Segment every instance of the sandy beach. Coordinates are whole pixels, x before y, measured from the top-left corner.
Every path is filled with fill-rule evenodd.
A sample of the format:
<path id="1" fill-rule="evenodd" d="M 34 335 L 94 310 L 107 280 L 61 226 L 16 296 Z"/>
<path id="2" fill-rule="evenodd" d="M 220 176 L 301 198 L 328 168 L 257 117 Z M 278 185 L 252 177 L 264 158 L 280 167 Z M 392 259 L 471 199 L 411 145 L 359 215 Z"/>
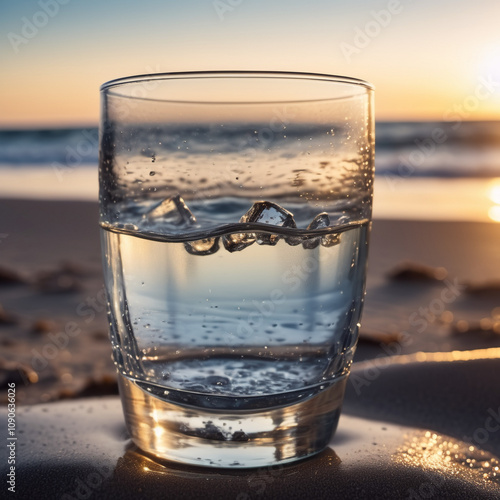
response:
<path id="1" fill-rule="evenodd" d="M 439 500 L 500 499 L 500 45 L 498 41 L 499 2 L 397 2 L 251 2 L 224 0 L 181 2 L 70 2 L 66 0 L 2 2 L 0 24 L 4 30 L 0 108 L 0 449 L 1 498 L 59 500 L 199 500 Z"/>
<path id="2" fill-rule="evenodd" d="M 0 252 L 2 256 L 0 270 L 0 342 L 3 350 L 0 359 L 2 398 L 6 398 L 7 382 L 14 381 L 18 386 L 18 403 L 31 404 L 96 395 L 116 394 L 115 372 L 110 357 L 111 350 L 107 335 L 100 253 L 97 204 L 88 202 L 1 200 L 0 205 Z M 391 355 L 500 347 L 500 270 L 498 249 L 500 245 L 500 226 L 492 223 L 386 220 L 375 219 L 372 230 L 366 300 L 359 344 L 355 362 Z M 408 262 L 424 268 L 406 267 Z"/>
<path id="3" fill-rule="evenodd" d="M 411 498 L 497 498 L 500 493 L 497 478 L 500 450 L 500 433 L 486 431 L 487 420 L 499 406 L 496 384 L 500 346 L 500 269 L 499 262 L 500 226 L 488 222 L 374 220 L 372 232 L 366 302 L 359 344 L 348 386 L 339 427 L 328 449 L 316 457 L 293 465 L 246 471 L 204 470 L 151 460 L 132 444 L 126 432 L 118 396 L 105 316 L 96 203 L 84 202 L 1 200 L 0 205 L 1 256 L 0 288 L 1 398 L 7 403 L 7 383 L 16 382 L 18 450 L 16 494 L 21 498 L 31 498 L 33 481 L 45 484 L 44 497 L 137 498 L 140 494 L 159 498 L 167 489 L 177 498 L 199 498 L 202 491 L 205 498 L 302 498 L 312 492 L 315 498 Z"/>

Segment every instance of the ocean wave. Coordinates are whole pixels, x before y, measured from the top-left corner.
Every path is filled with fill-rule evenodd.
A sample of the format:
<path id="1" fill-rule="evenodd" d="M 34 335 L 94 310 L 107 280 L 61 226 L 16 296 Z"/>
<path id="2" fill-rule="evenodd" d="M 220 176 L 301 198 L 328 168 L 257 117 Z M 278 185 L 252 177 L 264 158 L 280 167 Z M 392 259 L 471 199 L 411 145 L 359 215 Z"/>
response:
<path id="1" fill-rule="evenodd" d="M 408 177 L 487 177 L 500 176 L 500 122 L 379 122 L 376 126 L 376 175 Z M 89 165 L 96 165 L 98 161 L 98 129 L 94 127 L 83 128 L 32 130 L 0 130 L 0 167 L 44 166 L 72 168 Z M 197 128 L 191 152 L 203 153 L 211 141 L 224 143 L 228 153 L 238 152 L 253 140 L 237 129 L 201 126 Z M 155 148 L 165 152 L 178 150 L 179 143 L 187 131 L 178 127 L 169 129 L 167 134 L 163 129 L 161 145 Z M 301 136 L 306 129 L 297 126 L 286 130 L 287 135 L 290 139 Z M 156 154 L 151 148 L 145 148 L 144 155 Z M 315 130 L 308 126 L 307 133 L 314 134 Z M 345 132 L 339 128 L 338 133 Z"/>
<path id="2" fill-rule="evenodd" d="M 56 163 L 74 167 L 98 162 L 98 128 L 93 128 L 52 129 L 36 130 L 0 130 L 0 165 L 8 166 L 19 165 L 35 166 L 40 165 L 44 166 Z"/>

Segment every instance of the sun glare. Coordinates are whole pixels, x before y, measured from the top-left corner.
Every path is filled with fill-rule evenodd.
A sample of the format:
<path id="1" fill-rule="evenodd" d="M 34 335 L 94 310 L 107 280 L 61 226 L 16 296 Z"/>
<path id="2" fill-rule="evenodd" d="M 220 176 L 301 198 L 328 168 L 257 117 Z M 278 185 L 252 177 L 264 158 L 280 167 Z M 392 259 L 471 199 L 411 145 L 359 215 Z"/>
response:
<path id="1" fill-rule="evenodd" d="M 496 45 L 488 47 L 485 51 L 484 55 L 481 60 L 479 66 L 479 73 L 486 78 L 489 77 L 496 82 L 500 80 L 500 45 Z"/>
<path id="2" fill-rule="evenodd" d="M 490 219 L 496 222 L 500 222 L 500 207 L 499 205 L 495 205 L 490 208 L 488 212 Z"/>
<path id="3" fill-rule="evenodd" d="M 496 180 L 492 182 L 492 184 L 489 195 L 490 199 L 493 203 L 498 204 L 500 205 L 500 180 Z"/>
<path id="4" fill-rule="evenodd" d="M 480 102 L 480 110 L 488 113 L 491 118 L 497 119 L 500 114 L 500 102 L 497 84 L 500 80 L 500 44 L 495 44 L 487 47 L 483 52 L 483 56 L 479 58 L 477 70 L 477 76 L 481 82 L 489 82 L 484 86 L 487 90 Z"/>
<path id="5" fill-rule="evenodd" d="M 500 178 L 492 180 L 489 186 L 488 192 L 488 196 L 491 201 L 494 205 L 489 208 L 488 215 L 490 219 L 496 222 L 500 222 Z"/>

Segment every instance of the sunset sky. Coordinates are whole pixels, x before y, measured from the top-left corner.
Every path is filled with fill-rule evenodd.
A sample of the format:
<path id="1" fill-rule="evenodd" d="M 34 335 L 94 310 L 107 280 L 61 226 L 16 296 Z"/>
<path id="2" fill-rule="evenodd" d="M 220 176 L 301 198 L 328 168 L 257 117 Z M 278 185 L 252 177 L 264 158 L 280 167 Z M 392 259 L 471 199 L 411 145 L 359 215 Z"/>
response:
<path id="1" fill-rule="evenodd" d="M 348 75 L 368 80 L 376 86 L 376 114 L 378 119 L 431 120 L 452 119 L 459 113 L 462 119 L 500 119 L 500 2 L 496 0 L 361 0 L 340 1 L 332 0 L 185 0 L 2 0 L 0 7 L 0 52 L 2 56 L 2 76 L 0 80 L 0 128 L 98 124 L 99 84 L 114 78 L 142 73 L 192 70 L 253 69 L 302 71 Z"/>

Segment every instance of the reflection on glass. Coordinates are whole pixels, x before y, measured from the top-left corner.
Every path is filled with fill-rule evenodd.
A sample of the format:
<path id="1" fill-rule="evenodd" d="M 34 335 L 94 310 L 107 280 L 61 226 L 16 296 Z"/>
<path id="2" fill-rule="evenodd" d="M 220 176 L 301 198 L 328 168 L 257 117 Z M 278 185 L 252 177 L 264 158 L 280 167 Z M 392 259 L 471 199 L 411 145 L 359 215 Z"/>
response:
<path id="1" fill-rule="evenodd" d="M 270 463 L 287 461 L 292 457 L 304 457 L 311 453 L 311 435 L 315 442 L 329 442 L 331 430 L 328 424 L 332 419 L 338 420 L 346 378 L 343 378 L 340 393 L 336 387 L 312 395 L 306 400 L 299 418 L 294 406 L 286 406 L 279 411 L 274 408 L 266 412 L 252 410 L 239 412 L 237 416 L 233 414 L 179 406 L 156 398 L 145 397 L 144 392 L 135 385 L 120 379 L 119 384 L 129 383 L 130 387 L 121 391 L 133 398 L 134 404 L 128 405 L 131 410 L 124 413 L 134 441 L 141 443 L 143 449 L 154 449 L 162 453 L 174 448 L 183 462 L 204 465 L 199 457 L 200 449 L 209 450 L 213 465 L 228 467 L 252 466 L 264 457 Z M 237 450 L 239 458 L 234 458 Z"/>

